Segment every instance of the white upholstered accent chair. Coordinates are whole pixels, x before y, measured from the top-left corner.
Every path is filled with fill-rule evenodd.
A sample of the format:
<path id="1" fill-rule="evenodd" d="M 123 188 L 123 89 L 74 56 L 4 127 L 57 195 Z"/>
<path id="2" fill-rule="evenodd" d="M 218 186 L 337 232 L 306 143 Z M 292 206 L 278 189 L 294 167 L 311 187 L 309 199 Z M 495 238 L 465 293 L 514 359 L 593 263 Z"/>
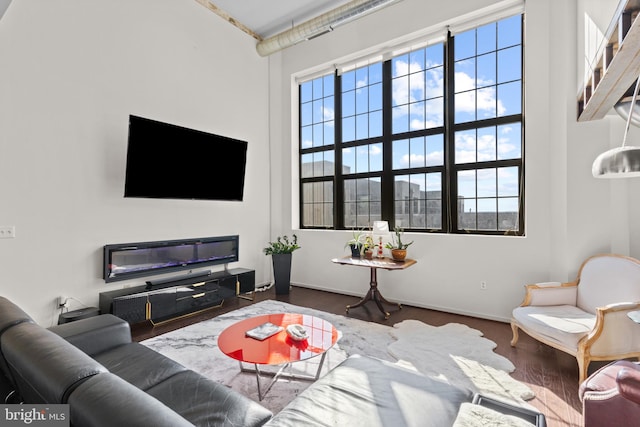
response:
<path id="1" fill-rule="evenodd" d="M 511 345 L 515 346 L 518 340 L 518 329 L 521 329 L 533 338 L 550 346 L 575 356 L 578 363 L 580 384 L 586 379 L 588 367 L 591 361 L 614 360 L 635 357 L 640 358 L 640 325 L 632 321 L 626 314 L 631 311 L 640 310 L 640 261 L 633 258 L 611 254 L 592 256 L 584 261 L 575 280 L 567 283 L 549 282 L 526 285 L 526 294 L 522 304 L 513 310 L 511 324 L 513 335 Z"/>

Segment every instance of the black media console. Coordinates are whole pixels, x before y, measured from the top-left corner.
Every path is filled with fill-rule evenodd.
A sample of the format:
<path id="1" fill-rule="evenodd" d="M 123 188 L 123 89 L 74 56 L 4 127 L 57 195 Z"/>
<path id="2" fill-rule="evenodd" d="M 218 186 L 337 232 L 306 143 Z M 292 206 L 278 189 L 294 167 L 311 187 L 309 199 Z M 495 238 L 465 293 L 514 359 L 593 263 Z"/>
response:
<path id="1" fill-rule="evenodd" d="M 154 282 L 148 282 L 144 285 L 100 293 L 99 304 L 101 313 L 110 313 L 127 321 L 132 324 L 144 321 L 150 321 L 154 324 L 160 323 L 211 308 L 220 307 L 225 299 L 255 291 L 255 270 L 237 268 L 218 272 L 184 276 L 179 278 Z"/>

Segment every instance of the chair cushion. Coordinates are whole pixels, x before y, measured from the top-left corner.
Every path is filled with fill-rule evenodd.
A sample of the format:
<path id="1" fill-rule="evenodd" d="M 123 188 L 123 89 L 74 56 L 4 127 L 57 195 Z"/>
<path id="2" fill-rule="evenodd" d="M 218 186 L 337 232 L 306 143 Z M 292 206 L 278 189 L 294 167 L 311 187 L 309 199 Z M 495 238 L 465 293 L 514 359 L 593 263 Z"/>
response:
<path id="1" fill-rule="evenodd" d="M 593 257 L 587 260 L 581 268 L 578 287 L 577 306 L 583 310 L 595 314 L 596 307 L 602 307 L 609 304 L 640 301 L 640 263 L 636 260 L 624 257 L 611 255 Z"/>
<path id="2" fill-rule="evenodd" d="M 550 340 L 568 348 L 577 349 L 578 341 L 592 330 L 596 321 L 595 315 L 584 311 L 574 306 L 566 305 L 558 305 L 556 306 L 528 306 L 518 307 L 513 310 L 513 317 L 525 332 L 532 332 L 536 334 L 544 336 Z"/>

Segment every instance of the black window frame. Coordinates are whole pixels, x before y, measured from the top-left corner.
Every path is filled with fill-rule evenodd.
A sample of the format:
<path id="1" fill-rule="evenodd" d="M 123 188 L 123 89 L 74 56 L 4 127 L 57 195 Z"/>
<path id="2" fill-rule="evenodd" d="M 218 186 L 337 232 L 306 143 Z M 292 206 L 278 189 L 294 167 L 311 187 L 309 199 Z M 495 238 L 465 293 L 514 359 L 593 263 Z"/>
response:
<path id="1" fill-rule="evenodd" d="M 524 53 L 525 49 L 524 30 L 524 14 L 520 14 L 520 44 L 521 48 L 520 65 L 521 102 L 520 113 L 460 123 L 455 123 L 455 89 L 454 84 L 455 62 L 455 35 L 448 33 L 444 42 L 444 126 L 392 134 L 392 58 L 382 61 L 383 123 L 383 136 L 342 142 L 342 107 L 341 99 L 342 79 L 337 69 L 333 74 L 334 90 L 334 144 L 329 146 L 303 147 L 302 134 L 302 102 L 298 101 L 299 115 L 299 171 L 303 168 L 303 155 L 325 151 L 331 147 L 334 153 L 334 176 L 299 176 L 299 228 L 304 229 L 321 229 L 344 230 L 363 226 L 363 224 L 345 224 L 344 213 L 345 209 L 344 190 L 346 179 L 380 179 L 381 207 L 379 219 L 387 220 L 392 229 L 395 225 L 395 205 L 394 194 L 395 176 L 422 173 L 441 173 L 441 229 L 402 227 L 413 232 L 486 235 L 510 235 L 525 236 L 524 202 L 525 198 L 524 174 L 525 170 L 525 92 Z M 518 167 L 518 195 L 517 230 L 506 230 L 458 229 L 458 211 L 461 201 L 458 195 L 457 174 L 462 171 L 504 168 L 502 167 Z M 455 164 L 455 132 L 505 125 L 514 123 L 520 124 L 520 157 L 515 159 L 480 161 Z M 394 141 L 443 133 L 444 141 L 444 161 L 442 165 L 392 170 L 393 157 L 392 146 Z M 332 209 L 333 225 L 304 225 L 304 185 L 330 181 L 333 185 Z M 344 174 L 342 162 L 342 148 L 366 146 L 381 141 L 383 148 L 383 167 L 381 171 Z M 298 100 L 302 100 L 302 84 L 298 84 Z M 499 214 L 496 210 L 496 220 Z"/>

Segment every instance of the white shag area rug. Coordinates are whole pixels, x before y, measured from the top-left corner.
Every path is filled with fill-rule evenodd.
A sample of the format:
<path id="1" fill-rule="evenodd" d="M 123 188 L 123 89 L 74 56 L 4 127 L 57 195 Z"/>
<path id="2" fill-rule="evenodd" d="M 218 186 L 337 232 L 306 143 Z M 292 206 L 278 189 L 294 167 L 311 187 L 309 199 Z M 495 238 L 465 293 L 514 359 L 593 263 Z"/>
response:
<path id="1" fill-rule="evenodd" d="M 532 390 L 524 384 L 511 378 L 509 373 L 515 371 L 515 366 L 506 358 L 492 351 L 498 346 L 492 341 L 482 337 L 482 332 L 462 324 L 452 323 L 437 327 L 415 320 L 406 320 L 394 325 L 392 335 L 398 340 L 388 345 L 388 351 L 397 360 L 410 365 L 418 371 L 428 376 L 438 377 L 458 386 L 480 393 L 518 402 L 531 399 L 535 396 Z"/>
<path id="2" fill-rule="evenodd" d="M 508 373 L 514 371 L 514 366 L 505 358 L 493 352 L 496 344 L 482 337 L 481 332 L 459 324 L 450 324 L 440 327 L 434 327 L 418 321 L 404 321 L 392 327 L 359 320 L 272 300 L 267 300 L 143 341 L 142 344 L 217 382 L 224 384 L 258 402 L 255 374 L 241 373 L 237 361 L 226 356 L 217 347 L 217 336 L 228 326 L 247 317 L 271 313 L 293 313 L 308 314 L 328 320 L 340 331 L 339 341 L 327 354 L 322 371 L 322 376 L 352 354 L 362 354 L 398 363 L 405 367 L 410 367 L 426 375 L 444 378 L 452 384 L 506 399 L 522 404 L 522 399 L 531 399 L 534 393 L 525 385 L 511 378 Z M 276 414 L 300 393 L 309 386 L 310 382 L 281 379 L 271 389 L 260 403 Z M 295 363 L 290 367 L 293 373 L 315 374 L 320 357 L 308 361 Z"/>

